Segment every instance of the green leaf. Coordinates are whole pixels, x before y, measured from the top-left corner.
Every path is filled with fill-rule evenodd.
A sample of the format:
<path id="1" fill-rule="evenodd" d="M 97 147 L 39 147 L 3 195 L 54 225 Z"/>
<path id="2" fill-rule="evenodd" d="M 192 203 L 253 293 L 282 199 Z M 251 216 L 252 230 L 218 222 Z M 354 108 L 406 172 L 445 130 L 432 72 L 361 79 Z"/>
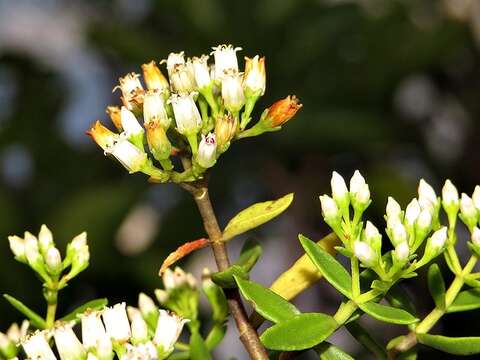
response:
<path id="1" fill-rule="evenodd" d="M 386 292 L 389 290 L 391 282 L 383 281 L 376 279 L 378 280 L 374 280 L 371 285 L 371 288 L 374 289 L 378 290 L 382 292 Z"/>
<path id="2" fill-rule="evenodd" d="M 229 289 L 238 287 L 233 276 L 243 279 L 249 279 L 249 274 L 241 266 L 234 264 L 225 270 L 220 272 L 213 273 L 211 276 L 213 282 L 219 286 L 223 288 L 229 288 Z"/>
<path id="3" fill-rule="evenodd" d="M 222 241 L 227 241 L 240 234 L 244 233 L 269 221 L 277 216 L 287 209 L 293 200 L 294 194 L 290 193 L 279 199 L 255 204 L 243 210 L 230 220 L 223 232 Z"/>
<path id="4" fill-rule="evenodd" d="M 88 302 L 78 307 L 68 314 L 60 319 L 62 321 L 69 321 L 67 322 L 73 321 L 78 322 L 80 319 L 76 316 L 83 313 L 88 309 L 94 310 L 94 311 L 103 309 L 108 303 L 108 299 L 104 298 L 100 298 Z"/>
<path id="5" fill-rule="evenodd" d="M 278 323 L 292 318 L 296 315 L 300 313 L 296 307 L 269 289 L 268 289 L 257 283 L 239 278 L 235 277 L 242 296 L 247 300 L 253 303 L 253 305 L 256 311 L 265 318 L 273 322 Z"/>
<path id="6" fill-rule="evenodd" d="M 338 325 L 332 317 L 321 313 L 304 313 L 296 315 L 290 319 L 279 323 L 269 328 L 262 334 L 260 338 L 263 344 L 269 349 L 283 351 L 294 351 L 308 349 L 320 343 L 327 338 L 336 330 Z"/>
<path id="7" fill-rule="evenodd" d="M 196 331 L 195 331 L 191 334 L 190 341 L 190 356 L 191 360 L 210 360 L 212 359 L 209 351 L 203 339 L 200 334 Z"/>
<path id="8" fill-rule="evenodd" d="M 315 347 L 315 351 L 318 353 L 320 360 L 353 360 L 354 358 L 336 346 L 327 342 L 324 342 L 319 345 Z"/>
<path id="9" fill-rule="evenodd" d="M 354 338 L 375 356 L 375 359 L 382 360 L 387 358 L 387 354 L 383 346 L 379 344 L 377 340 L 372 337 L 357 321 L 353 321 L 348 323 L 345 325 L 347 329 Z"/>
<path id="10" fill-rule="evenodd" d="M 363 311 L 377 320 L 389 323 L 405 325 L 411 324 L 419 320 L 417 318 L 406 311 L 405 310 L 377 303 L 371 302 L 363 304 L 358 305 Z"/>
<path id="11" fill-rule="evenodd" d="M 311 240 L 300 234 L 299 239 L 303 247 L 311 260 L 323 275 L 328 282 L 344 295 L 350 298 L 352 297 L 351 290 L 351 276 L 343 266 L 331 255 Z"/>
<path id="12" fill-rule="evenodd" d="M 235 263 L 243 268 L 247 272 L 251 270 L 258 260 L 262 253 L 262 249 L 260 245 L 256 240 L 248 239 L 243 246 L 239 257 Z"/>
<path id="13" fill-rule="evenodd" d="M 467 311 L 474 310 L 480 308 L 480 288 L 474 288 L 468 290 L 462 291 L 458 294 L 456 298 L 450 306 L 448 307 L 447 312 L 449 313 Z"/>
<path id="14" fill-rule="evenodd" d="M 344 247 L 340 246 L 335 246 L 334 249 L 339 253 L 345 256 L 345 257 L 349 257 L 353 256 L 353 252 L 349 250 Z"/>
<path id="15" fill-rule="evenodd" d="M 415 315 L 417 312 L 415 306 L 406 292 L 401 285 L 402 284 L 397 284 L 389 290 L 389 291 L 386 295 L 386 299 L 393 307 L 400 308 L 410 313 Z"/>
<path id="16" fill-rule="evenodd" d="M 212 308 L 212 318 L 214 323 L 205 340 L 205 344 L 210 351 L 212 350 L 221 342 L 225 335 L 226 331 L 226 321 L 228 314 L 228 306 L 226 296 L 221 288 L 210 281 L 206 280 L 203 284 L 202 288 Z"/>
<path id="17" fill-rule="evenodd" d="M 45 321 L 42 317 L 22 303 L 22 302 L 7 294 L 3 294 L 4 298 L 14 307 L 28 318 L 32 324 L 34 326 L 39 329 L 45 329 L 46 325 Z"/>
<path id="18" fill-rule="evenodd" d="M 429 267 L 428 274 L 428 287 L 431 295 L 435 303 L 436 307 L 441 309 L 445 309 L 445 283 L 439 267 L 435 262 Z"/>
<path id="19" fill-rule="evenodd" d="M 480 337 L 450 337 L 438 335 L 422 334 L 417 334 L 417 338 L 419 342 L 425 345 L 429 346 L 433 348 L 450 354 L 459 355 L 471 355 L 480 353 Z"/>
<path id="20" fill-rule="evenodd" d="M 465 284 L 466 284 L 471 287 L 475 288 L 480 287 L 480 281 L 466 276 L 464 279 Z"/>

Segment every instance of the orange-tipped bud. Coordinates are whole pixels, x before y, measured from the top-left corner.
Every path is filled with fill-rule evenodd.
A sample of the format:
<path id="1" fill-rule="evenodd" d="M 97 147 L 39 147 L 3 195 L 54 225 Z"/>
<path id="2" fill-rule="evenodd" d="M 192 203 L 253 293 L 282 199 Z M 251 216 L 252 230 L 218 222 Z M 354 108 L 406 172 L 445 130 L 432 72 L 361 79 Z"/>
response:
<path id="1" fill-rule="evenodd" d="M 121 112 L 119 107 L 117 106 L 108 106 L 106 112 L 109 116 L 112 122 L 119 132 L 123 131 L 123 128 L 121 122 Z"/>
<path id="2" fill-rule="evenodd" d="M 104 150 L 108 150 L 106 149 L 113 144 L 118 135 L 111 131 L 107 128 L 101 124 L 101 122 L 97 120 L 89 131 L 87 131 L 87 135 L 91 136 L 96 143 Z"/>
<path id="3" fill-rule="evenodd" d="M 226 114 L 218 117 L 216 121 L 215 128 L 215 136 L 217 141 L 217 145 L 220 150 L 223 151 L 224 147 L 228 145 L 232 138 L 235 136 L 238 125 L 238 120 L 230 114 Z"/>
<path id="4" fill-rule="evenodd" d="M 271 121 L 272 127 L 277 127 L 282 125 L 291 119 L 296 113 L 303 105 L 299 103 L 299 99 L 294 96 L 288 96 L 285 98 L 274 103 L 268 110 L 266 117 L 266 119 Z"/>
<path id="5" fill-rule="evenodd" d="M 147 138 L 147 142 L 150 150 L 155 159 L 159 161 L 164 160 L 169 158 L 171 153 L 172 148 L 171 144 L 166 135 L 165 131 L 159 122 L 150 122 L 145 125 L 146 129 Z"/>
<path id="6" fill-rule="evenodd" d="M 143 64 L 142 67 L 144 79 L 148 89 L 151 90 L 157 90 L 161 91 L 169 89 L 169 85 L 168 81 L 161 71 L 153 60 L 149 63 Z"/>
<path id="7" fill-rule="evenodd" d="M 246 91 L 250 92 L 256 96 L 262 96 L 265 92 L 266 82 L 265 61 L 265 57 L 260 58 L 257 54 L 255 57 L 251 58 L 245 57 L 245 71 L 243 79 L 243 85 Z"/>

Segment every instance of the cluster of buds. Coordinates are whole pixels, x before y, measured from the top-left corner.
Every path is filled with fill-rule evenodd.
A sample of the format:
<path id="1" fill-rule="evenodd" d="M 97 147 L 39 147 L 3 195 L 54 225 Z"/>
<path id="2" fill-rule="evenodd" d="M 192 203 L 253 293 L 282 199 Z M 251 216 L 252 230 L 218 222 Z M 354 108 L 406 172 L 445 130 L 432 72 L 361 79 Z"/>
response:
<path id="1" fill-rule="evenodd" d="M 17 360 L 18 351 L 17 344 L 20 340 L 26 336 L 30 323 L 26 320 L 24 320 L 20 327 L 17 323 L 13 323 L 8 329 L 6 333 L 0 332 L 0 358 L 10 360 Z"/>
<path id="2" fill-rule="evenodd" d="M 214 64 L 208 64 L 209 56 L 186 58 L 183 52 L 170 54 L 167 59 L 160 63 L 166 63 L 168 79 L 154 61 L 142 65 L 144 86 L 140 80 L 140 74 L 131 73 L 119 79 L 119 85 L 113 89 L 121 89 L 123 107 L 109 106 L 107 112 L 118 132 L 113 132 L 97 121 L 88 132 L 105 153 L 114 157 L 130 172 L 142 172 L 150 176 L 153 181 L 163 182 L 170 181 L 179 182 L 192 181 L 201 177 L 204 172 L 215 164 L 217 159 L 230 145 L 231 141 L 241 138 L 260 135 L 265 132 L 279 130 L 283 124 L 292 118 L 301 106 L 295 96 L 289 96 L 275 103 L 264 111 L 259 121 L 248 129 L 255 103 L 266 91 L 265 58 L 257 56 L 251 58 L 245 57 L 245 71 L 240 73 L 236 52 L 242 49 L 227 45 L 221 45 L 213 48 Z M 175 171 L 171 156 L 178 156 L 183 159 L 184 169 L 180 172 Z M 161 165 L 156 167 L 155 161 Z"/>
<path id="3" fill-rule="evenodd" d="M 55 245 L 51 231 L 43 224 L 37 237 L 29 232 L 25 232 L 23 238 L 13 235 L 8 237 L 10 247 L 17 261 L 24 263 L 31 267 L 41 278 L 44 282 L 46 291 L 44 293 L 48 302 L 49 290 L 58 291 L 67 285 L 67 282 L 86 269 L 89 263 L 89 248 L 87 244 L 87 236 L 85 232 L 78 235 L 67 245 L 66 254 L 63 261 L 60 252 Z"/>
<path id="4" fill-rule="evenodd" d="M 112 360 L 116 354 L 120 360 L 142 359 L 147 360 L 165 359 L 172 351 L 186 321 L 177 315 L 164 310 L 158 310 L 157 320 L 153 329 L 150 328 L 140 312 L 134 312 L 127 314 L 125 303 L 119 303 L 112 307 L 108 307 L 101 311 L 87 311 L 81 315 L 81 335 L 82 341 L 80 341 L 73 330 L 74 322 L 68 323 L 57 322 L 53 329 L 34 332 L 22 339 L 21 344 L 28 358 L 47 360 L 56 360 L 58 355 L 61 360 Z M 53 337 L 57 353 L 50 347 L 49 341 Z"/>

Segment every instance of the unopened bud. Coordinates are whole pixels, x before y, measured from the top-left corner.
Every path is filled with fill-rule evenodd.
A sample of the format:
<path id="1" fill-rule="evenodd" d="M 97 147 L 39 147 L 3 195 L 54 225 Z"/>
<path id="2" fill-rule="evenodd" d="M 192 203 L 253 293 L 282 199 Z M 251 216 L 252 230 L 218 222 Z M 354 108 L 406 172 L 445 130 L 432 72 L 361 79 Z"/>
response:
<path id="1" fill-rule="evenodd" d="M 159 161 L 167 159 L 171 156 L 172 146 L 167 136 L 163 127 L 157 122 L 151 122 L 145 125 L 146 129 L 146 135 L 147 141 L 150 151 L 155 159 Z"/>
<path id="2" fill-rule="evenodd" d="M 217 147 L 222 151 L 227 147 L 235 135 L 237 130 L 238 125 L 238 121 L 236 117 L 235 117 L 230 114 L 224 114 L 226 115 L 219 116 L 216 120 L 215 126 L 215 130 L 214 130 L 217 143 Z"/>
<path id="3" fill-rule="evenodd" d="M 159 90 L 160 92 L 169 89 L 169 84 L 167 80 L 153 60 L 151 62 L 142 65 L 143 75 L 144 79 L 149 90 Z"/>
<path id="4" fill-rule="evenodd" d="M 471 238 L 472 243 L 475 245 L 480 246 L 480 230 L 479 228 L 475 226 L 472 231 Z"/>
<path id="5" fill-rule="evenodd" d="M 100 360 L 106 359 L 105 360 L 114 358 L 113 357 L 113 349 L 112 342 L 110 338 L 106 333 L 105 335 L 101 336 L 97 342 L 96 353 L 99 359 Z"/>
<path id="6" fill-rule="evenodd" d="M 15 235 L 8 237 L 10 248 L 15 257 L 15 259 L 21 262 L 26 262 L 27 260 L 25 253 L 25 243 L 23 239 Z"/>
<path id="7" fill-rule="evenodd" d="M 53 236 L 51 232 L 46 225 L 42 225 L 38 236 L 39 248 L 41 253 L 45 256 L 49 248 L 53 247 L 54 245 Z"/>
<path id="8" fill-rule="evenodd" d="M 366 183 L 364 178 L 358 170 L 355 170 L 354 174 L 353 175 L 350 180 L 350 192 L 351 194 L 355 194 L 361 190 L 361 189 Z"/>
<path id="9" fill-rule="evenodd" d="M 355 193 L 354 203 L 358 204 L 363 207 L 368 205 L 370 200 L 370 192 L 368 184 L 364 184 L 360 189 L 359 191 Z"/>
<path id="10" fill-rule="evenodd" d="M 199 89 L 204 89 L 212 84 L 212 80 L 210 76 L 210 71 L 207 63 L 209 56 L 207 55 L 203 55 L 200 57 L 195 57 L 192 59 L 195 81 Z"/>
<path id="11" fill-rule="evenodd" d="M 444 247 L 447 240 L 448 235 L 447 234 L 447 226 L 446 228 L 445 226 L 440 229 L 434 232 L 431 237 L 431 246 L 439 249 Z"/>
<path id="12" fill-rule="evenodd" d="M 393 198 L 392 197 L 388 197 L 386 208 L 386 213 L 387 219 L 394 218 L 399 219 L 401 214 L 401 208 L 397 201 Z"/>
<path id="13" fill-rule="evenodd" d="M 264 95 L 266 86 L 265 57 L 260 58 L 257 54 L 254 58 L 245 57 L 245 71 L 243 79 L 243 86 L 248 97 L 249 96 L 260 96 Z"/>
<path id="14" fill-rule="evenodd" d="M 442 199 L 444 207 L 452 206 L 457 206 L 459 202 L 459 198 L 457 189 L 456 188 L 452 183 L 450 180 L 446 180 L 444 187 L 442 189 Z"/>
<path id="15" fill-rule="evenodd" d="M 423 198 L 428 200 L 434 205 L 438 203 L 438 199 L 436 194 L 434 190 L 431 185 L 430 185 L 423 179 L 421 179 L 419 183 L 418 190 L 419 199 Z"/>
<path id="16" fill-rule="evenodd" d="M 478 185 L 476 185 L 474 191 L 472 195 L 472 198 L 475 208 L 480 211 L 480 186 Z"/>
<path id="17" fill-rule="evenodd" d="M 460 204 L 461 216 L 462 219 L 469 228 L 471 228 L 477 224 L 478 211 L 474 205 L 473 201 L 469 196 L 462 192 Z"/>
<path id="18" fill-rule="evenodd" d="M 169 100 L 172 105 L 176 123 L 177 129 L 180 133 L 184 135 L 193 134 L 197 133 L 200 129 L 202 125 L 202 119 L 193 99 L 192 94 L 183 96 L 172 95 Z"/>
<path id="19" fill-rule="evenodd" d="M 360 260 L 363 265 L 367 267 L 371 267 L 375 265 L 377 263 L 378 259 L 374 251 L 373 250 L 367 243 L 359 241 L 355 241 L 354 244 L 354 255 Z"/>
<path id="20" fill-rule="evenodd" d="M 425 230 L 430 228 L 432 224 L 432 217 L 431 212 L 427 209 L 423 209 L 420 213 L 417 220 L 417 228 L 419 228 L 421 230 Z"/>
<path id="21" fill-rule="evenodd" d="M 286 98 L 279 100 L 269 107 L 266 117 L 266 121 L 270 121 L 269 125 L 270 124 L 273 128 L 281 126 L 290 120 L 297 112 L 303 105 L 299 103 L 299 99 L 294 96 L 287 96 Z"/>
<path id="22" fill-rule="evenodd" d="M 324 196 L 320 196 L 320 199 L 323 216 L 328 224 L 333 223 L 337 224 L 336 223 L 340 221 L 340 217 L 341 217 L 339 210 L 336 203 L 332 198 L 327 195 L 322 195 Z"/>
<path id="23" fill-rule="evenodd" d="M 162 289 L 156 289 L 154 292 L 156 298 L 160 304 L 162 304 L 168 300 L 169 296 L 168 297 L 168 292 Z"/>
<path id="24" fill-rule="evenodd" d="M 161 347 L 163 351 L 168 353 L 173 347 L 179 337 L 184 325 L 188 321 L 184 319 L 173 313 L 170 313 L 164 310 L 160 310 L 157 325 L 154 336 L 153 341 L 157 346 Z"/>
<path id="25" fill-rule="evenodd" d="M 16 344 L 10 339 L 4 333 L 0 332 L 0 353 L 5 357 L 8 359 L 13 359 L 17 355 L 17 351 Z"/>
<path id="26" fill-rule="evenodd" d="M 392 230 L 392 242 L 395 246 L 403 242 L 407 242 L 408 238 L 407 232 L 404 225 L 400 222 L 397 222 L 394 226 Z"/>
<path id="27" fill-rule="evenodd" d="M 57 275 L 61 272 L 62 268 L 62 262 L 60 253 L 58 249 L 54 247 L 52 247 L 47 250 L 45 260 L 48 272 L 53 275 Z"/>
<path id="28" fill-rule="evenodd" d="M 134 345 L 148 341 L 148 328 L 147 324 L 144 319 L 140 316 L 136 316 L 132 319 L 131 324 L 132 339 L 131 340 Z"/>
<path id="29" fill-rule="evenodd" d="M 349 203 L 348 190 L 345 181 L 341 175 L 334 171 L 331 178 L 331 184 L 332 196 L 338 206 L 342 210 L 347 207 Z"/>
<path id="30" fill-rule="evenodd" d="M 417 199 L 413 199 L 407 206 L 406 208 L 405 215 L 405 220 L 408 226 L 413 226 L 419 215 L 420 215 L 421 209 Z"/>
<path id="31" fill-rule="evenodd" d="M 39 251 L 38 242 L 35 236 L 28 232 L 25 232 L 25 254 L 29 264 L 34 267 L 40 259 L 41 261 L 41 256 Z"/>
<path id="32" fill-rule="evenodd" d="M 139 308 L 143 316 L 146 317 L 153 313 L 157 313 L 158 309 L 153 300 L 153 299 L 144 293 L 140 293 L 139 296 L 138 305 L 139 303 Z"/>
<path id="33" fill-rule="evenodd" d="M 365 242 L 370 245 L 373 250 L 378 254 L 380 254 L 381 250 L 382 241 L 382 237 L 377 228 L 369 221 L 368 220 L 365 227 L 364 234 Z"/>
<path id="34" fill-rule="evenodd" d="M 406 241 L 398 244 L 395 248 L 394 254 L 395 258 L 397 261 L 402 263 L 406 261 L 407 261 L 409 254 L 410 250 L 407 242 Z"/>

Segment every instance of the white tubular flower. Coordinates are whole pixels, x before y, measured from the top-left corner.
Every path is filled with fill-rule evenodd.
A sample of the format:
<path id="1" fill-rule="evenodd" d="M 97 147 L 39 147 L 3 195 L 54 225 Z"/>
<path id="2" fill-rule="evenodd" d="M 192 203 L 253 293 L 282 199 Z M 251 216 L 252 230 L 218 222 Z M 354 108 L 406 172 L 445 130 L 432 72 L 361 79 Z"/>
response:
<path id="1" fill-rule="evenodd" d="M 84 347 L 88 349 L 97 347 L 98 343 L 102 337 L 106 337 L 106 331 L 104 326 L 101 320 L 101 312 L 97 311 L 93 311 L 85 314 L 81 316 L 81 320 L 82 342 Z"/>
<path id="2" fill-rule="evenodd" d="M 353 249 L 354 247 L 354 253 L 355 257 L 359 259 L 364 266 L 369 267 L 374 266 L 378 260 L 376 255 L 372 248 L 365 242 L 359 241 L 355 241 L 354 244 Z"/>
<path id="3" fill-rule="evenodd" d="M 32 359 L 53 360 L 57 360 L 57 359 L 49 345 L 47 341 L 47 331 L 38 331 L 31 335 L 21 342 L 21 344 L 28 358 Z"/>
<path id="4" fill-rule="evenodd" d="M 113 339 L 120 342 L 124 342 L 128 340 L 131 335 L 131 331 L 129 322 L 127 316 L 125 303 L 119 303 L 112 307 L 108 307 L 103 311 L 102 316 L 105 326 L 107 334 Z"/>
<path id="5" fill-rule="evenodd" d="M 207 55 L 203 55 L 200 57 L 194 57 L 192 60 L 195 81 L 199 89 L 202 89 L 211 85 L 212 81 L 208 64 L 207 63 L 209 56 Z"/>
<path id="6" fill-rule="evenodd" d="M 144 131 L 142 127 L 133 113 L 124 106 L 122 106 L 121 111 L 121 120 L 122 126 L 127 136 L 134 136 L 142 134 Z"/>
<path id="7" fill-rule="evenodd" d="M 119 78 L 119 86 L 117 86 L 113 89 L 114 91 L 118 88 L 120 88 L 122 93 L 123 97 L 127 103 L 131 101 L 135 96 L 137 94 L 143 92 L 143 87 L 139 79 L 140 75 L 136 73 L 132 72 L 123 77 Z"/>
<path id="8" fill-rule="evenodd" d="M 60 253 L 58 249 L 54 247 L 50 247 L 47 251 L 45 258 L 45 262 L 47 267 L 48 272 L 51 274 L 56 275 L 60 273 L 62 269 L 62 262 Z"/>
<path id="9" fill-rule="evenodd" d="M 232 113 L 238 112 L 242 108 L 245 103 L 245 99 L 244 92 L 242 85 L 242 81 L 240 75 L 236 72 L 231 71 L 227 71 L 222 79 L 221 86 L 221 92 L 224 105 L 227 110 Z"/>
<path id="10" fill-rule="evenodd" d="M 423 209 L 420 213 L 418 217 L 416 225 L 420 230 L 424 230 L 429 229 L 432 224 L 432 220 L 433 220 L 431 212 L 427 209 Z"/>
<path id="11" fill-rule="evenodd" d="M 51 232 L 46 225 L 42 225 L 38 236 L 39 247 L 41 252 L 44 256 L 47 252 L 48 249 L 54 246 L 53 236 Z"/>
<path id="12" fill-rule="evenodd" d="M 407 232 L 404 225 L 400 222 L 397 222 L 394 226 L 392 230 L 392 242 L 395 246 L 403 242 L 407 242 L 408 238 Z"/>
<path id="13" fill-rule="evenodd" d="M 104 152 L 107 154 L 111 154 L 131 173 L 135 172 L 140 171 L 147 160 L 147 154 L 134 145 L 129 141 L 125 138 L 120 138 L 110 147 Z"/>
<path id="14" fill-rule="evenodd" d="M 421 179 L 419 183 L 418 190 L 419 199 L 423 198 L 428 200 L 434 205 L 438 204 L 438 199 L 436 194 L 434 190 L 431 185 L 430 185 L 423 179 Z"/>
<path id="15" fill-rule="evenodd" d="M 131 324 L 132 337 L 131 341 L 135 344 L 142 343 L 146 342 L 148 339 L 148 327 L 145 321 L 142 317 L 142 316 L 137 315 L 132 319 Z"/>
<path id="16" fill-rule="evenodd" d="M 358 170 L 355 170 L 354 174 L 353 175 L 350 180 L 350 194 L 354 195 L 355 194 L 359 192 L 364 186 L 366 183 L 364 178 Z"/>
<path id="17" fill-rule="evenodd" d="M 263 96 L 265 92 L 266 84 L 265 59 L 264 57 L 260 58 L 257 54 L 254 58 L 245 57 L 245 71 L 243 79 L 243 86 L 246 92 L 255 96 Z"/>
<path id="18" fill-rule="evenodd" d="M 202 119 L 198 109 L 193 99 L 192 94 L 179 96 L 175 94 L 170 97 L 169 101 L 172 105 L 176 123 L 177 129 L 180 133 L 184 135 L 193 134 L 197 133 L 200 129 L 202 125 Z"/>
<path id="19" fill-rule="evenodd" d="M 179 94 L 187 95 L 196 89 L 196 85 L 194 71 L 193 66 L 191 60 L 183 64 L 178 64 L 174 66 L 171 72 L 170 77 L 171 90 Z"/>
<path id="20" fill-rule="evenodd" d="M 405 219 L 406 223 L 410 226 L 413 226 L 415 223 L 420 214 L 421 210 L 420 206 L 417 200 L 418 199 L 414 199 L 407 205 L 405 213 Z"/>
<path id="21" fill-rule="evenodd" d="M 164 130 L 166 130 L 170 127 L 171 121 L 168 116 L 165 107 L 165 101 L 163 97 L 161 92 L 157 90 L 151 90 L 146 93 L 144 97 L 143 110 L 143 114 L 145 125 L 152 122 L 156 123 L 157 121 L 161 125 Z"/>
<path id="22" fill-rule="evenodd" d="M 472 231 L 471 238 L 472 243 L 475 245 L 479 246 L 480 244 L 480 229 L 476 226 L 475 226 Z"/>
<path id="23" fill-rule="evenodd" d="M 162 309 L 159 316 L 155 333 L 153 340 L 153 343 L 158 346 L 161 346 L 163 352 L 169 352 L 173 347 L 181 333 L 184 325 L 188 320 L 183 319 L 174 313 L 170 313 Z"/>
<path id="24" fill-rule="evenodd" d="M 100 360 L 108 359 L 112 359 L 113 357 L 113 346 L 110 337 L 106 334 L 100 337 L 97 342 L 96 351 L 97 355 Z"/>
<path id="25" fill-rule="evenodd" d="M 203 135 L 198 148 L 197 161 L 200 166 L 204 168 L 209 168 L 213 166 L 216 162 L 216 147 L 217 149 L 216 138 L 213 133 L 209 133 L 207 136 Z"/>
<path id="26" fill-rule="evenodd" d="M 459 197 L 458 192 L 456 188 L 450 180 L 446 180 L 445 184 L 442 189 L 442 198 L 444 206 L 450 206 L 452 205 L 457 206 L 459 202 Z"/>
<path id="27" fill-rule="evenodd" d="M 147 343 L 134 346 L 128 343 L 126 346 L 127 353 L 120 358 L 120 360 L 135 360 L 139 359 L 144 360 L 158 360 L 158 354 L 157 350 L 152 342 L 147 342 Z"/>
<path id="28" fill-rule="evenodd" d="M 167 65 L 167 69 L 169 77 L 171 77 L 171 75 L 174 69 L 177 65 L 185 64 L 184 51 L 177 53 L 170 53 L 166 61 Z M 161 61 L 165 63 L 165 60 Z"/>
<path id="29" fill-rule="evenodd" d="M 10 248 L 15 257 L 16 258 L 20 261 L 26 262 L 25 249 L 25 243 L 23 239 L 15 235 L 8 237 Z"/>
<path id="30" fill-rule="evenodd" d="M 339 215 L 339 210 L 336 203 L 332 198 L 327 195 L 322 195 L 324 196 L 320 196 L 321 207 L 322 209 L 323 215 L 325 219 L 336 219 Z"/>
<path id="31" fill-rule="evenodd" d="M 73 360 L 84 359 L 86 356 L 86 351 L 82 345 L 73 331 L 73 324 L 65 324 L 54 329 L 54 336 L 56 347 L 60 356 L 61 360 Z"/>
<path id="32" fill-rule="evenodd" d="M 335 201 L 339 207 L 339 208 L 343 208 L 347 206 L 349 202 L 348 195 L 348 190 L 345 182 L 342 176 L 335 171 L 333 171 L 331 179 L 331 184 L 332 196 Z"/>
<path id="33" fill-rule="evenodd" d="M 472 198 L 475 208 L 480 211 L 480 186 L 478 185 L 476 185 L 474 191 L 472 195 Z"/>
<path id="34" fill-rule="evenodd" d="M 476 223 L 478 211 L 477 210 L 472 199 L 466 194 L 462 192 L 460 203 L 460 209 L 462 214 L 467 220 L 469 219 L 473 220 L 472 222 Z"/>
<path id="35" fill-rule="evenodd" d="M 386 215 L 388 219 L 393 218 L 391 219 L 395 218 L 399 219 L 401 214 L 401 208 L 397 201 L 392 197 L 388 197 L 386 208 Z"/>
<path id="36" fill-rule="evenodd" d="M 36 263 L 37 261 L 41 260 L 41 256 L 39 251 L 38 242 L 35 236 L 28 232 L 25 232 L 25 254 L 29 264 L 32 265 Z"/>
<path id="37" fill-rule="evenodd" d="M 240 46 L 234 49 L 232 45 L 220 45 L 211 49 L 215 50 L 210 54 L 214 54 L 215 68 L 215 80 L 220 83 L 223 78 L 226 70 L 233 70 L 238 73 L 238 62 L 236 54 L 237 51 L 241 50 Z"/>
<path id="38" fill-rule="evenodd" d="M 408 258 L 410 250 L 407 242 L 406 241 L 398 244 L 395 248 L 394 255 L 395 255 L 395 259 L 400 262 L 405 262 Z"/>
<path id="39" fill-rule="evenodd" d="M 158 310 L 156 305 L 151 297 L 142 292 L 139 295 L 138 303 L 141 314 L 146 317 L 152 313 L 154 313 Z"/>
<path id="40" fill-rule="evenodd" d="M 447 232 L 447 226 L 446 228 L 445 226 L 440 229 L 434 232 L 431 237 L 431 246 L 437 249 L 440 249 L 444 247 L 447 240 L 448 235 Z"/>

